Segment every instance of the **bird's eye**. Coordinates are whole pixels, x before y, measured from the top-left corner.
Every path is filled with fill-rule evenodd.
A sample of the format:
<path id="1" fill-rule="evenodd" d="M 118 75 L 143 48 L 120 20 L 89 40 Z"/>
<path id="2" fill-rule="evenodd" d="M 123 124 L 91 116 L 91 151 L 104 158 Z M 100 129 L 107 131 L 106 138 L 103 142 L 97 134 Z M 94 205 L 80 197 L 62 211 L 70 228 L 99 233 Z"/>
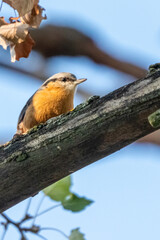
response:
<path id="1" fill-rule="evenodd" d="M 65 82 L 68 80 L 65 78 L 63 78 L 62 81 Z"/>

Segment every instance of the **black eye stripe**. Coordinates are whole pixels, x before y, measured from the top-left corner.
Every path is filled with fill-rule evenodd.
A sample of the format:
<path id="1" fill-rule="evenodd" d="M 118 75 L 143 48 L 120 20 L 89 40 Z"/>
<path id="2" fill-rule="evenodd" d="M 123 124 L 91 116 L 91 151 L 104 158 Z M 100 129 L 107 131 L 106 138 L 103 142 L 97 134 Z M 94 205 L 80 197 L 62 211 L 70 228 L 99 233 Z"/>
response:
<path id="1" fill-rule="evenodd" d="M 59 79 L 60 81 L 67 82 L 72 82 L 76 81 L 76 79 L 64 77 L 64 78 Z"/>
<path id="2" fill-rule="evenodd" d="M 64 82 L 68 81 L 66 80 L 68 79 L 64 77 L 62 80 Z"/>

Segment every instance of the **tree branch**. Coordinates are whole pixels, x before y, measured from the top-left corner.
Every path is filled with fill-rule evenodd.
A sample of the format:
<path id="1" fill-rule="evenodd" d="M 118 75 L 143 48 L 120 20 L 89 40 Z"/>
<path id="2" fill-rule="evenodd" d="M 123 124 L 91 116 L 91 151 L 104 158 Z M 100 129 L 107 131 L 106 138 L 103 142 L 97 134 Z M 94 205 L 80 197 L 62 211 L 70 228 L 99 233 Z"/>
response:
<path id="1" fill-rule="evenodd" d="M 53 25 L 46 25 L 39 29 L 34 29 L 30 30 L 31 35 L 36 43 L 33 49 L 37 51 L 47 58 L 50 57 L 62 55 L 75 56 L 86 56 L 95 62 L 110 67 L 127 74 L 131 75 L 136 78 L 144 77 L 147 71 L 144 69 L 131 63 L 126 62 L 122 61 L 110 56 L 110 54 L 103 51 L 99 48 L 91 38 L 79 31 L 73 28 Z"/>
<path id="2" fill-rule="evenodd" d="M 145 78 L 132 83 L 117 90 L 102 98 L 95 97 L 90 99 L 85 103 L 80 105 L 73 111 L 65 115 L 50 119 L 44 124 L 34 128 L 26 135 L 14 139 L 7 145 L 0 147 L 0 174 L 1 178 L 0 191 L 0 210 L 1 212 L 30 196 L 34 195 L 39 191 L 56 181 L 124 147 L 142 137 L 154 131 L 148 122 L 148 115 L 160 108 L 160 69 L 156 72 Z"/>
<path id="3" fill-rule="evenodd" d="M 5 68 L 11 71 L 21 74 L 34 78 L 39 81 L 42 82 L 46 80 L 46 79 L 50 77 L 51 76 L 42 75 L 42 73 L 40 74 L 34 72 L 28 71 L 12 65 L 13 64 L 8 64 L 1 61 L 0 62 L 0 67 Z M 82 87 L 78 89 L 78 93 L 86 99 L 87 98 L 91 96 L 92 95 L 91 92 L 87 91 L 83 88 Z"/>

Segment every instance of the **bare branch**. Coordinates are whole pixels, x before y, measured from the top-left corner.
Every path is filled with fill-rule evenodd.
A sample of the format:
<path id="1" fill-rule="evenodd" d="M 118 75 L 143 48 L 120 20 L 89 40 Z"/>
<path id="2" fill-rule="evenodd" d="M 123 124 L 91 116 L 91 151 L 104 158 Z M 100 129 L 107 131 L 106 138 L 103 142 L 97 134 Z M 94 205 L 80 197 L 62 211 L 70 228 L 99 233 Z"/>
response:
<path id="1" fill-rule="evenodd" d="M 45 227 L 47 228 L 41 228 L 40 231 L 49 230 L 58 232 L 66 238 L 68 239 L 69 238 L 64 232 L 59 229 L 55 228 Z"/>
<path id="2" fill-rule="evenodd" d="M 41 73 L 39 76 L 39 74 L 28 71 L 25 70 L 15 66 L 11 64 L 4 63 L 3 61 L 0 61 L 0 67 L 2 67 L 17 73 L 25 75 L 36 79 L 37 80 L 41 81 L 45 81 L 47 78 L 48 77 L 44 75 L 44 77 Z"/>
<path id="3" fill-rule="evenodd" d="M 1 217 L 2 215 L 3 219 L 4 217 L 7 222 L 8 223 L 9 223 L 17 227 L 19 227 L 19 224 L 10 219 L 6 214 L 2 213 L 1 212 Z"/>
<path id="4" fill-rule="evenodd" d="M 48 212 L 49 211 L 50 211 L 58 207 L 62 206 L 61 202 L 60 204 L 55 205 L 39 213 L 37 216 L 38 217 Z"/>
<path id="5" fill-rule="evenodd" d="M 26 217 L 28 220 L 28 212 L 31 204 L 32 198 L 29 198 L 28 201 L 27 205 L 24 216 L 24 217 L 26 221 Z"/>
<path id="6" fill-rule="evenodd" d="M 38 51 L 40 53 L 45 57 L 50 57 L 62 55 L 75 56 L 86 56 L 95 62 L 99 64 L 104 64 L 102 65 L 108 66 L 117 70 L 133 76 L 133 77 L 138 78 L 144 77 L 147 71 L 142 68 L 130 63 L 121 61 L 113 57 L 108 53 L 103 52 L 94 42 L 91 38 L 82 33 L 75 29 L 67 27 L 63 27 L 52 25 L 45 25 L 43 28 L 31 30 L 31 35 L 37 44 L 34 46 L 34 50 Z"/>
<path id="7" fill-rule="evenodd" d="M 49 240 L 43 236 L 39 234 L 37 234 L 35 235 L 44 240 Z"/>
<path id="8" fill-rule="evenodd" d="M 17 73 L 22 74 L 29 77 L 35 78 L 37 80 L 41 82 L 45 81 L 49 76 L 44 75 L 28 71 L 25 70 L 14 66 L 10 64 L 7 64 L 1 61 L 0 62 L 0 67 L 2 67 Z M 92 95 L 91 92 L 87 91 L 86 90 L 82 88 L 78 88 L 78 93 L 86 99 Z"/>
<path id="9" fill-rule="evenodd" d="M 1 240 L 4 240 L 7 232 L 7 229 L 5 227 L 3 234 L 1 238 Z"/>
<path id="10" fill-rule="evenodd" d="M 32 129 L 27 135 L 14 139 L 8 145 L 0 147 L 0 174 L 1 178 L 0 191 L 0 210 L 3 211 L 17 203 L 36 193 L 56 181 L 120 149 L 155 130 L 150 125 L 148 121 L 148 115 L 160 108 L 160 71 L 158 71 L 143 79 L 134 82 L 117 90 L 102 98 L 95 97 L 90 99 L 85 103 L 80 105 L 73 111 L 67 114 L 48 120 L 46 123 Z"/>
<path id="11" fill-rule="evenodd" d="M 34 216 L 33 217 L 33 221 L 32 226 L 33 226 L 38 215 L 38 213 L 43 202 L 45 197 L 47 196 L 43 195 L 40 201 L 36 210 L 36 212 Z"/>

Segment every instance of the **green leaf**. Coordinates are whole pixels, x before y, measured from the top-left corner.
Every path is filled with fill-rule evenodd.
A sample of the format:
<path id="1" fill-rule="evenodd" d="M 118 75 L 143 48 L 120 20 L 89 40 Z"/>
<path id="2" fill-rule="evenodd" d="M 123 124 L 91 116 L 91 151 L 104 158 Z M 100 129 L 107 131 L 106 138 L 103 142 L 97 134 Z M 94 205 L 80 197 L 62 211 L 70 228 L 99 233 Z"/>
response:
<path id="1" fill-rule="evenodd" d="M 48 196 L 53 200 L 57 201 L 61 201 L 62 202 L 67 196 L 71 194 L 70 189 L 72 183 L 71 182 L 71 178 L 72 177 L 68 176 L 55 183 L 51 185 L 43 190 L 44 194 Z"/>
<path id="2" fill-rule="evenodd" d="M 150 124 L 153 128 L 157 128 L 160 127 L 160 109 L 158 109 L 158 110 L 154 112 L 150 115 L 148 116 L 148 120 Z"/>
<path id="3" fill-rule="evenodd" d="M 84 235 L 85 234 L 80 233 L 79 228 L 75 229 L 74 228 L 71 232 L 70 237 L 69 235 L 69 240 L 85 240 Z"/>
<path id="4" fill-rule="evenodd" d="M 74 194 L 70 194 L 70 196 L 66 199 L 63 201 L 62 202 L 63 207 L 68 210 L 71 210 L 73 212 L 78 212 L 82 210 L 87 206 L 91 204 L 94 201 L 90 200 L 89 200 L 83 197 L 78 197 L 78 196 Z"/>

